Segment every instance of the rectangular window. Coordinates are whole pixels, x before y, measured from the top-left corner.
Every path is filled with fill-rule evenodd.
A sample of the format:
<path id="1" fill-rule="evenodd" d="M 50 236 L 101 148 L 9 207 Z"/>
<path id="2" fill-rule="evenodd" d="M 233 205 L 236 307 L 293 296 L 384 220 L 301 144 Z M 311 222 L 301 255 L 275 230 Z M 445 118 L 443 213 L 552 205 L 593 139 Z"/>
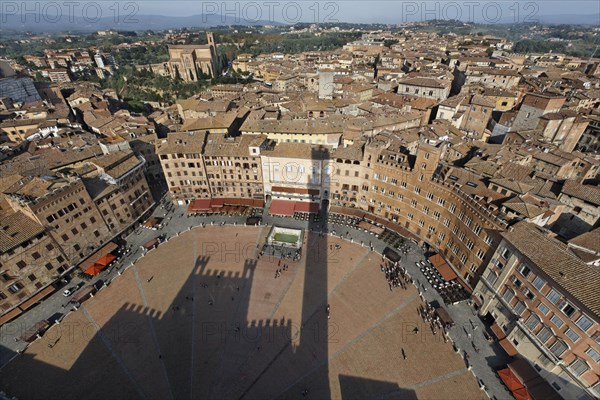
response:
<path id="1" fill-rule="evenodd" d="M 518 315 L 523 315 L 521 314 L 525 311 L 526 307 L 525 303 L 521 301 L 519 301 L 515 304 L 514 308 L 514 312 Z"/>
<path id="2" fill-rule="evenodd" d="M 518 271 L 525 277 L 527 277 L 531 272 L 530 268 L 528 267 L 524 264 L 523 264 L 519 267 Z"/>
<path id="3" fill-rule="evenodd" d="M 584 332 L 586 332 L 588 329 L 592 327 L 593 323 L 587 316 L 583 315 L 576 321 L 576 325 Z"/>
<path id="4" fill-rule="evenodd" d="M 571 329 L 570 328 L 565 331 L 565 335 L 574 343 L 576 343 L 580 338 L 580 336 Z"/>
<path id="5" fill-rule="evenodd" d="M 521 287 L 522 283 L 515 275 L 511 276 L 511 280 L 516 287 L 519 288 Z"/>
<path id="6" fill-rule="evenodd" d="M 534 279 L 534 280 L 532 284 L 537 290 L 541 290 L 541 289 L 545 284 L 546 283 L 543 279 L 538 276 Z"/>
<path id="7" fill-rule="evenodd" d="M 576 310 L 572 305 L 567 302 L 565 302 L 561 309 L 562 312 L 569 317 L 572 317 Z"/>
<path id="8" fill-rule="evenodd" d="M 13 293 L 14 294 L 16 293 L 24 287 L 20 282 L 18 282 L 8 287 L 9 292 Z"/>
<path id="9" fill-rule="evenodd" d="M 560 292 L 559 294 L 556 290 L 552 289 L 546 296 L 548 300 L 552 303 L 556 305 L 557 304 L 561 297 Z"/>
<path id="10" fill-rule="evenodd" d="M 545 315 L 549 314 L 550 308 L 543 303 L 539 303 L 538 307 L 537 308 Z"/>
<path id="11" fill-rule="evenodd" d="M 507 260 L 511 257 L 512 253 L 508 248 L 504 248 L 501 253 L 501 256 L 506 260 Z"/>
<path id="12" fill-rule="evenodd" d="M 596 363 L 600 362 L 600 353 L 591 347 L 586 351 L 586 354 L 590 356 Z"/>
<path id="13" fill-rule="evenodd" d="M 556 314 L 551 317 L 551 322 L 559 328 L 563 326 L 564 325 L 564 321 L 561 319 L 556 315 Z"/>
<path id="14" fill-rule="evenodd" d="M 493 241 L 493 239 L 491 235 L 486 235 L 485 242 L 486 244 L 491 245 Z"/>
<path id="15" fill-rule="evenodd" d="M 480 248 L 477 252 L 476 256 L 481 260 L 483 260 L 483 259 L 485 255 L 485 254 Z"/>

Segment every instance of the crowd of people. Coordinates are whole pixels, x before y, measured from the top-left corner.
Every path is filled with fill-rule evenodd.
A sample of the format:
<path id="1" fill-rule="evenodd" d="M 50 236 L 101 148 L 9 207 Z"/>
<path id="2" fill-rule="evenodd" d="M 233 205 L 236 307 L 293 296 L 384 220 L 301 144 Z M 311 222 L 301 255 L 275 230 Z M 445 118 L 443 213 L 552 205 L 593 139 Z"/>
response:
<path id="1" fill-rule="evenodd" d="M 407 285 L 413 283 L 412 277 L 410 275 L 404 267 L 400 266 L 399 261 L 393 262 L 383 257 L 383 261 L 380 265 L 381 271 L 384 272 L 386 279 L 388 282 L 390 290 L 391 292 L 395 288 L 400 287 L 407 290 Z"/>
<path id="2" fill-rule="evenodd" d="M 449 327 L 444 326 L 436 312 L 435 308 L 428 303 L 423 306 L 419 306 L 418 312 L 421 317 L 425 323 L 429 324 L 431 330 L 434 335 L 437 334 L 438 330 L 442 331 L 444 334 L 444 329 Z M 445 342 L 446 340 L 445 334 L 443 335 Z"/>
<path id="3" fill-rule="evenodd" d="M 262 256 L 266 254 L 271 256 L 285 260 L 290 260 L 297 263 L 301 258 L 301 249 L 292 249 L 281 246 L 272 246 L 265 243 L 262 248 L 257 255 L 257 261 Z"/>
<path id="4" fill-rule="evenodd" d="M 276 279 L 276 278 L 280 277 L 282 272 L 285 271 L 287 271 L 289 267 L 288 264 L 284 263 L 282 267 L 281 263 L 281 260 L 279 260 L 278 265 L 278 267 L 281 267 L 276 270 L 274 278 Z"/>

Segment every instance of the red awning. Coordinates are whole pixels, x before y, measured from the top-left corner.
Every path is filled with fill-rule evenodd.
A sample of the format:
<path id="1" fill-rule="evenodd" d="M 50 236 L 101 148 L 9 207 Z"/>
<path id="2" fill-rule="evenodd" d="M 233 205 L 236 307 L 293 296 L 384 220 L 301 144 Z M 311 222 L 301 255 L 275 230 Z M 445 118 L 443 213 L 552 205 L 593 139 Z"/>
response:
<path id="1" fill-rule="evenodd" d="M 159 245 L 160 242 L 158 238 L 154 238 L 145 243 L 143 246 L 146 250 L 149 250 Z"/>
<path id="2" fill-rule="evenodd" d="M 104 256 L 108 254 L 114 250 L 119 247 L 113 242 L 108 242 L 105 246 L 93 254 L 86 260 L 79 265 L 82 271 L 87 271 L 91 267 L 99 260 Z"/>
<path id="3" fill-rule="evenodd" d="M 295 206 L 294 208 L 295 212 L 314 213 L 318 213 L 320 208 L 319 203 L 315 202 L 295 202 Z"/>
<path id="4" fill-rule="evenodd" d="M 107 254 L 99 260 L 96 264 L 98 264 L 106 266 L 116 259 L 117 258 L 115 255 L 111 254 Z"/>
<path id="5" fill-rule="evenodd" d="M 524 386 L 513 391 L 512 392 L 512 393 L 516 400 L 534 400 L 529 392 Z"/>
<path id="6" fill-rule="evenodd" d="M 521 388 L 524 388 L 524 386 L 514 374 L 510 368 L 504 368 L 506 369 L 498 370 L 497 372 L 503 382 L 510 391 L 514 391 Z"/>
<path id="7" fill-rule="evenodd" d="M 84 287 L 73 296 L 72 300 L 79 303 L 83 303 L 83 302 L 91 297 L 91 295 L 96 294 L 97 290 L 94 285 L 89 285 L 85 287 Z"/>
<path id="8" fill-rule="evenodd" d="M 22 313 L 22 310 L 17 307 L 10 311 L 0 316 L 0 326 L 11 320 L 16 317 Z"/>
<path id="9" fill-rule="evenodd" d="M 531 399 L 540 400 L 560 400 L 562 398 L 550 384 L 543 378 L 539 374 L 527 361 L 523 359 L 514 361 L 507 365 L 508 367 L 519 381 L 523 383 Z M 522 391 L 517 393 L 513 393 L 518 400 L 517 394 L 522 395 Z"/>
<path id="10" fill-rule="evenodd" d="M 449 282 L 457 278 L 456 273 L 452 269 L 446 262 L 440 254 L 434 254 L 433 256 L 429 257 L 429 259 L 433 265 L 439 272 L 444 280 Z"/>
<path id="11" fill-rule="evenodd" d="M 252 202 L 251 206 L 260 208 L 264 207 L 264 201 L 262 200 L 257 199 L 253 199 Z"/>
<path id="12" fill-rule="evenodd" d="M 158 220 L 155 218 L 153 217 L 149 219 L 142 225 L 147 228 L 152 228 L 156 225 L 158 224 Z"/>
<path id="13" fill-rule="evenodd" d="M 45 288 L 23 303 L 18 306 L 23 311 L 27 309 L 36 303 L 55 291 L 55 288 L 51 285 Z"/>
<path id="14" fill-rule="evenodd" d="M 514 346 L 508 339 L 509 338 L 504 338 L 499 341 L 500 346 L 504 349 L 509 356 L 515 356 L 519 353 L 518 352 Z"/>
<path id="15" fill-rule="evenodd" d="M 211 199 L 196 199 L 191 202 L 188 208 L 188 212 L 198 212 L 210 210 L 210 207 Z"/>
<path id="16" fill-rule="evenodd" d="M 339 214 L 351 216 L 359 218 L 363 218 L 365 216 L 365 212 L 359 209 L 337 206 L 331 206 L 329 212 L 335 214 Z"/>
<path id="17" fill-rule="evenodd" d="M 94 264 L 85 271 L 85 274 L 93 276 L 97 275 L 110 264 L 110 262 L 114 261 L 117 257 L 111 254 L 108 254 L 104 256 Z"/>
<path id="18" fill-rule="evenodd" d="M 210 203 L 212 208 L 219 208 L 224 206 L 225 200 L 226 199 L 220 198 L 213 198 Z"/>
<path id="19" fill-rule="evenodd" d="M 495 336 L 500 340 L 504 339 L 506 336 L 505 332 L 502 329 L 497 323 L 493 323 L 491 327 L 491 329 Z"/>
<path id="20" fill-rule="evenodd" d="M 269 209 L 269 213 L 273 215 L 278 215 L 291 216 L 294 214 L 295 206 L 295 202 L 291 201 L 281 200 L 272 200 L 271 205 Z"/>
<path id="21" fill-rule="evenodd" d="M 365 221 L 361 221 L 358 225 L 358 227 L 365 230 L 373 233 L 376 235 L 381 235 L 384 231 L 386 229 L 377 226 L 369 222 Z"/>

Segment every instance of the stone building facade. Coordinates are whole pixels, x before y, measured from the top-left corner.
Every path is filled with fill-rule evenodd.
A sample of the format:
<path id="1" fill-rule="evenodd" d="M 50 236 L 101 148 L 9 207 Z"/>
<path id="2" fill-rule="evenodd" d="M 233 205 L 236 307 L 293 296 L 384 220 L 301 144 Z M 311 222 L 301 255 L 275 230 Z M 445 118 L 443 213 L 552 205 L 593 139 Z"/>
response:
<path id="1" fill-rule="evenodd" d="M 526 358 L 563 398 L 591 399 L 600 396 L 600 321 L 597 316 L 600 308 L 597 286 L 599 275 L 596 267 L 584 263 L 563 244 L 550 236 L 548 231 L 527 222 L 520 222 L 502 234 L 502 240 L 493 255 L 474 291 L 474 295 L 481 303 L 479 314 L 491 319 L 497 327 L 496 332 L 503 332 L 522 357 Z"/>

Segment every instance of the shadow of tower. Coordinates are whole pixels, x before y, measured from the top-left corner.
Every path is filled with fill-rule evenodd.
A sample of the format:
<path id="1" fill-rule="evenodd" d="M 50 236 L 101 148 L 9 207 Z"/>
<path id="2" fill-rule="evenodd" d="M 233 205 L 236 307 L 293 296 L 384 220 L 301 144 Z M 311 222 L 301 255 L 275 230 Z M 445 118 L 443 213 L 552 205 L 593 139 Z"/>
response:
<path id="1" fill-rule="evenodd" d="M 9 395 L 32 399 L 54 397 L 58 398 L 171 399 L 252 399 L 295 398 L 327 399 L 332 397 L 332 385 L 339 384 L 342 398 L 356 398 L 373 392 L 402 394 L 412 398 L 410 391 L 398 392 L 397 384 L 341 375 L 338 380 L 330 381 L 330 331 L 335 325 L 335 308 L 328 319 L 328 276 L 330 245 L 325 230 L 328 215 L 326 193 L 331 193 L 330 187 L 334 168 L 328 168 L 329 153 L 321 148 L 314 148 L 312 159 L 318 177 L 308 179 L 310 189 L 319 188 L 321 207 L 318 220 L 310 219 L 305 224 L 304 268 L 297 268 L 295 283 L 302 286 L 300 320 L 250 310 L 270 300 L 260 284 L 271 272 L 260 271 L 255 256 L 234 248 L 220 247 L 212 248 L 206 243 L 200 243 L 192 232 L 176 240 L 193 241 L 195 257 L 189 276 L 184 276 L 169 305 L 159 312 L 148 305 L 143 291 L 155 290 L 154 296 L 161 293 L 155 282 L 151 285 L 141 285 L 145 277 L 143 268 L 134 267 L 130 284 L 141 286 L 141 304 L 126 303 L 102 324 L 97 324 L 85 305 L 68 320 L 71 324 L 81 320 L 86 325 L 72 327 L 92 334 L 77 344 L 67 342 L 66 335 L 56 347 L 66 351 L 79 351 L 70 365 L 61 367 L 39 360 L 40 354 L 24 354 L 6 367 L 0 375 L 0 385 Z M 210 266 L 230 263 L 243 266 L 234 268 L 215 269 Z M 43 341 L 59 339 L 50 331 Z M 36 385 L 27 384 L 35 375 Z M 157 252 L 171 251 L 167 246 Z M 261 319 L 252 319 L 252 315 L 261 315 Z M 170 274 L 167 264 L 163 274 Z M 60 330 L 67 333 L 63 324 Z"/>

